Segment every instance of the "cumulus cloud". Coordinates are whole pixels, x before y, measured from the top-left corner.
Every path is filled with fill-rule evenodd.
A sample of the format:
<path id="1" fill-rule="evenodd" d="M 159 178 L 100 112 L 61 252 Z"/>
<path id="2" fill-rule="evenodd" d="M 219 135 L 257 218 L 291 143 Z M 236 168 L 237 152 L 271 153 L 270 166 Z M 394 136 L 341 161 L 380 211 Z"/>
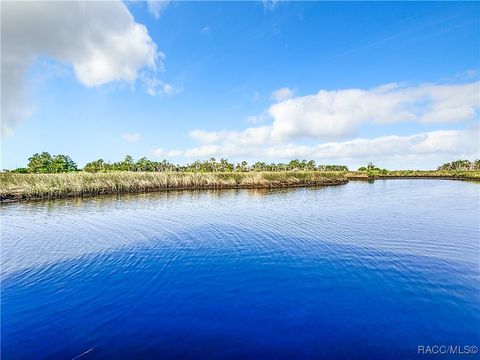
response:
<path id="1" fill-rule="evenodd" d="M 274 100 L 278 102 L 280 102 L 291 98 L 294 97 L 295 93 L 295 91 L 287 87 L 282 87 L 272 92 L 271 97 Z"/>
<path id="2" fill-rule="evenodd" d="M 334 91 L 320 90 L 317 94 L 293 98 L 279 102 L 270 106 L 267 111 L 272 120 L 271 124 L 249 127 L 242 131 L 231 130 L 209 131 L 198 129 L 190 132 L 189 136 L 197 142 L 198 146 L 183 150 L 175 150 L 175 155 L 190 158 L 227 157 L 242 157 L 252 159 L 274 159 L 311 158 L 328 162 L 346 162 L 352 164 L 361 161 L 379 159 L 386 163 L 395 159 L 394 167 L 416 163 L 420 167 L 460 158 L 473 158 L 479 156 L 479 133 L 478 126 L 467 130 L 446 130 L 428 131 L 408 136 L 391 135 L 374 138 L 354 138 L 355 131 L 363 125 L 386 126 L 400 122 L 413 122 L 424 125 L 439 124 L 445 125 L 461 122 L 467 123 L 478 120 L 479 98 L 479 82 L 445 85 L 427 84 L 412 86 L 402 86 L 398 84 L 388 84 L 366 90 L 358 89 L 350 89 Z M 301 138 L 309 138 L 319 140 L 318 145 L 303 145 L 293 142 Z M 258 118 L 249 117 L 247 122 L 256 123 Z M 348 134 L 353 140 L 343 140 Z M 165 157 L 169 152 L 161 152 Z"/>
<path id="3" fill-rule="evenodd" d="M 145 26 L 136 22 L 126 6 L 121 1 L 89 2 L 17 2 L 2 2 L 1 27 L 1 48 L 2 132 L 8 132 L 31 112 L 25 83 L 27 69 L 40 56 L 49 57 L 71 66 L 78 81 L 89 88 L 117 81 L 132 83 L 136 80 L 142 67 L 154 71 L 161 65 L 161 54 L 149 35 Z"/>
<path id="4" fill-rule="evenodd" d="M 136 133 L 126 133 L 122 134 L 122 139 L 128 142 L 129 142 L 133 143 L 138 141 L 140 138 L 140 134 Z"/>
<path id="5" fill-rule="evenodd" d="M 465 84 L 445 85 L 425 84 L 407 87 L 396 84 L 388 84 L 366 90 L 358 89 L 334 90 L 321 90 L 315 94 L 291 99 L 280 102 L 271 106 L 268 111 L 273 120 L 272 129 L 272 138 L 286 141 L 297 138 L 306 137 L 327 139 L 336 138 L 352 135 L 362 125 L 368 123 L 382 125 L 408 121 L 424 123 L 442 123 L 463 121 L 473 119 L 480 104 L 480 81 Z"/>
<path id="6" fill-rule="evenodd" d="M 161 16 L 170 2 L 169 0 L 148 0 L 147 2 L 147 6 L 150 13 L 157 19 Z"/>
<path id="7" fill-rule="evenodd" d="M 442 124 L 473 120 L 477 117 L 477 112 L 480 105 L 480 82 L 475 82 L 459 85 L 438 85 L 428 84 L 409 87 L 402 87 L 396 84 L 387 84 L 368 90 L 352 89 L 332 91 L 320 90 L 317 94 L 294 98 L 279 102 L 270 106 L 266 113 L 273 119 L 272 124 L 248 128 L 242 131 L 223 130 L 210 132 L 202 130 L 193 130 L 189 135 L 202 145 L 213 144 L 254 146 L 260 143 L 267 145 L 288 143 L 300 138 L 311 138 L 325 141 L 341 139 L 355 134 L 359 127 L 365 124 L 384 126 L 395 123 L 408 121 L 426 124 Z M 246 122 L 257 123 L 259 119 L 265 119 L 265 113 L 257 117 L 249 116 Z"/>
<path id="8" fill-rule="evenodd" d="M 335 142 L 330 142 L 314 145 L 302 145 L 291 143 L 287 144 L 264 146 L 260 144 L 256 146 L 243 146 L 239 141 L 214 144 L 205 144 L 185 150 L 165 151 L 160 151 L 155 154 L 160 157 L 177 156 L 192 158 L 225 157 L 243 157 L 261 159 L 289 160 L 295 158 L 315 159 L 325 163 L 341 163 L 356 164 L 372 160 L 386 164 L 391 162 L 396 167 L 404 165 L 407 169 L 412 163 L 417 163 L 424 167 L 429 165 L 426 159 L 431 159 L 431 166 L 435 166 L 443 162 L 459 158 L 475 158 L 480 156 L 479 141 L 479 127 L 466 130 L 442 130 L 420 133 L 408 136 L 384 136 L 370 139 L 364 138 L 359 138 L 347 141 Z M 206 135 L 198 132 L 195 137 L 201 137 Z M 222 136 L 229 136 L 227 133 Z"/>
<path id="9" fill-rule="evenodd" d="M 473 154 L 478 153 L 478 129 L 474 130 L 443 130 L 421 133 L 408 136 L 398 136 L 394 135 L 368 139 L 360 138 L 348 141 L 340 142 L 330 142 L 313 146 L 302 146 L 290 144 L 286 145 L 271 147 L 266 151 L 273 157 L 309 157 L 329 159 L 340 159 L 367 158 L 371 157 L 380 158 L 395 155 L 420 155 L 444 153 L 461 154 Z"/>

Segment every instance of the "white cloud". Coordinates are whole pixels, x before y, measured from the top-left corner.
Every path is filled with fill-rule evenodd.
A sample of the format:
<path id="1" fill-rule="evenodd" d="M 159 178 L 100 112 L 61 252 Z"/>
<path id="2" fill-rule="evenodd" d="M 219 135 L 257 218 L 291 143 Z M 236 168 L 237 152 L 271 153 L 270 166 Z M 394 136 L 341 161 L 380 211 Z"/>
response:
<path id="1" fill-rule="evenodd" d="M 272 147 L 267 150 L 271 157 L 309 157 L 329 159 L 353 159 L 358 158 L 363 159 L 371 157 L 378 158 L 400 155 L 419 155 L 444 153 L 473 154 L 478 153 L 478 143 L 475 138 L 478 137 L 478 129 L 469 131 L 463 130 L 444 130 L 421 133 L 408 136 L 398 136 L 394 135 L 368 139 L 360 138 L 348 141 L 340 142 L 332 142 L 321 144 L 314 146 L 300 146 L 291 144 Z"/>
<path id="2" fill-rule="evenodd" d="M 162 95 L 171 96 L 175 95 L 181 92 L 184 88 L 174 86 L 170 84 L 164 82 L 154 77 L 145 76 L 141 78 L 145 85 L 147 93 L 152 96 Z"/>
<path id="3" fill-rule="evenodd" d="M 312 158 L 326 163 L 331 162 L 355 164 L 373 160 L 395 167 L 434 167 L 443 162 L 459 158 L 479 158 L 479 145 L 478 110 L 480 105 L 479 92 L 479 81 L 465 84 L 449 85 L 425 84 L 407 87 L 396 84 L 387 84 L 369 90 L 353 89 L 333 91 L 321 90 L 317 94 L 284 100 L 271 106 L 267 112 L 273 120 L 271 124 L 246 128 L 242 131 L 226 130 L 214 131 L 196 130 L 190 131 L 189 136 L 198 142 L 198 146 L 183 150 L 175 150 L 175 156 L 190 158 L 227 157 L 266 160 L 270 159 L 285 160 L 293 158 Z M 357 138 L 341 141 L 348 135 L 353 135 L 361 125 L 385 126 L 404 121 L 414 122 L 422 125 L 476 122 L 476 127 L 466 130 L 444 130 L 428 131 L 408 136 L 389 135 L 371 139 Z M 316 145 L 301 145 L 293 142 L 303 136 L 323 141 Z M 259 117 L 249 117 L 247 122 L 256 123 Z"/>
<path id="4" fill-rule="evenodd" d="M 153 155 L 157 156 L 158 157 L 165 158 L 178 157 L 183 155 L 183 151 L 177 150 L 166 151 L 161 148 L 160 148 L 153 150 Z"/>
<path id="5" fill-rule="evenodd" d="M 270 106 L 266 113 L 273 119 L 273 124 L 248 128 L 242 131 L 225 130 L 210 132 L 199 130 L 191 131 L 190 136 L 198 140 L 200 144 L 241 144 L 245 146 L 262 144 L 284 144 L 300 138 L 312 138 L 322 140 L 336 140 L 353 135 L 359 127 L 365 124 L 384 126 L 395 123 L 409 121 L 425 124 L 462 122 L 476 119 L 480 101 L 480 81 L 457 85 L 439 85 L 427 84 L 409 87 L 402 87 L 396 84 L 387 84 L 369 90 L 351 89 L 334 91 L 320 90 L 317 94 L 289 99 Z M 265 112 L 257 117 L 249 116 L 246 122 L 257 123 L 259 119 L 265 119 Z"/>
<path id="6" fill-rule="evenodd" d="M 456 85 L 445 85 L 425 84 L 408 87 L 404 87 L 397 84 L 388 84 L 367 90 L 357 89 L 335 90 L 320 90 L 317 94 L 289 99 L 270 106 L 268 112 L 274 120 L 272 126 L 272 138 L 284 141 L 302 137 L 321 138 L 336 138 L 354 134 L 357 129 L 363 124 L 370 123 L 382 125 L 405 121 L 411 121 L 425 123 L 442 123 L 464 121 L 474 119 L 476 111 L 480 104 L 480 82 Z"/>
<path id="7" fill-rule="evenodd" d="M 148 0 L 147 2 L 147 6 L 150 13 L 157 19 L 161 16 L 170 2 L 169 0 Z"/>
<path id="8" fill-rule="evenodd" d="M 157 47 L 150 37 L 145 26 L 136 22 L 126 6 L 121 1 L 87 2 L 20 2 L 2 2 L 1 25 L 2 35 L 1 50 L 2 54 L 1 65 L 2 85 L 2 132 L 8 132 L 24 118 L 28 115 L 31 109 L 25 84 L 27 70 L 37 57 L 42 56 L 55 59 L 62 63 L 71 65 L 74 73 L 79 82 L 88 87 L 100 86 L 107 83 L 119 81 L 133 84 L 142 68 L 146 68 L 154 72 L 161 63 L 162 54 L 158 52 Z"/>
<path id="9" fill-rule="evenodd" d="M 252 116 L 246 116 L 248 117 L 244 120 L 248 123 L 251 124 L 255 124 L 259 122 L 259 117 L 255 115 L 250 115 Z"/>
<path id="10" fill-rule="evenodd" d="M 280 102 L 291 98 L 294 97 L 295 93 L 295 91 L 287 87 L 282 87 L 272 92 L 271 97 L 274 100 L 278 102 Z"/>
<path id="11" fill-rule="evenodd" d="M 189 133 L 190 137 L 197 140 L 199 143 L 204 145 L 217 143 L 228 144 L 243 146 L 247 146 L 264 145 L 270 142 L 271 130 L 270 126 L 260 126 L 256 127 L 248 128 L 241 132 L 235 131 L 229 131 L 225 130 L 217 132 L 209 132 L 202 130 L 194 130 Z"/>
<path id="12" fill-rule="evenodd" d="M 247 116 L 245 120 L 248 124 L 259 124 L 264 122 L 267 120 L 268 114 L 264 113 L 263 113 L 259 115 L 255 115 Z"/>
<path id="13" fill-rule="evenodd" d="M 133 143 L 138 141 L 140 138 L 140 134 L 136 133 L 126 133 L 122 134 L 122 139 L 126 140 L 125 141 Z"/>
<path id="14" fill-rule="evenodd" d="M 262 0 L 262 4 L 263 4 L 265 10 L 272 10 L 276 8 L 278 4 L 279 0 Z"/>
<path id="15" fill-rule="evenodd" d="M 320 163 L 339 163 L 353 165 L 363 164 L 369 161 L 377 162 L 385 166 L 389 164 L 395 168 L 429 168 L 434 168 L 444 162 L 460 158 L 476 158 L 480 157 L 479 140 L 479 127 L 466 130 L 443 130 L 420 133 L 408 136 L 384 136 L 370 139 L 362 138 L 340 142 L 331 142 L 315 145 L 300 145 L 291 143 L 287 144 L 264 146 L 260 144 L 253 146 L 245 146 L 240 142 L 225 142 L 218 144 L 207 144 L 185 150 L 174 150 L 175 156 L 182 156 L 188 158 L 226 157 L 230 158 L 241 157 L 265 160 L 269 159 L 282 160 L 289 160 L 295 158 L 315 159 Z M 173 151 L 169 152 L 162 151 L 158 156 L 172 156 Z M 196 133 L 197 138 L 206 134 Z"/>

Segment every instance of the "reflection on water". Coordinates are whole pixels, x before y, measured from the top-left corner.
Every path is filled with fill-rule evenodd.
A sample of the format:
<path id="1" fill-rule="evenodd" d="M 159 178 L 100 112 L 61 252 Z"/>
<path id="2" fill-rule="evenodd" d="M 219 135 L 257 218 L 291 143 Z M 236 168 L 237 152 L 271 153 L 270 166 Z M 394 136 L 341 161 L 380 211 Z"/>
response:
<path id="1" fill-rule="evenodd" d="M 346 358 L 415 358 L 418 344 L 478 344 L 480 339 L 479 242 L 479 185 L 472 183 L 431 180 L 386 180 L 373 183 L 353 182 L 339 187 L 288 189 L 181 191 L 11 204 L 2 206 L 2 358 L 72 358 L 90 349 L 83 359 L 126 358 Z"/>

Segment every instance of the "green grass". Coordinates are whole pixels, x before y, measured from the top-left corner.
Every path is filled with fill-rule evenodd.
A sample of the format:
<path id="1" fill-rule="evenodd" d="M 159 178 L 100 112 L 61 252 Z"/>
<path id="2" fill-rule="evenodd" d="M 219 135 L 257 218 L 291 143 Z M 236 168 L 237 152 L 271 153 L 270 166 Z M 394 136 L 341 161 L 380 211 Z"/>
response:
<path id="1" fill-rule="evenodd" d="M 438 177 L 455 178 L 476 179 L 480 179 L 480 171 L 476 170 L 467 171 L 465 170 L 446 170 L 428 171 L 402 170 L 400 171 L 390 171 L 384 176 L 391 177 L 410 177 L 408 176 L 415 177 Z"/>
<path id="2" fill-rule="evenodd" d="M 158 191 L 173 189 L 218 189 L 241 188 L 271 188 L 331 185 L 343 184 L 351 180 L 369 180 L 381 178 L 420 178 L 424 177 L 449 178 L 480 180 L 480 171 L 419 171 L 404 170 L 384 172 L 378 171 L 361 172 L 357 171 L 343 172 L 311 171 L 261 172 L 214 172 L 208 173 L 178 172 L 125 172 L 121 171 L 105 173 L 90 173 L 82 172 L 55 174 L 34 174 L 0 173 L 0 202 L 39 199 L 46 199 L 77 196 L 84 196 L 121 193 Z"/>
<path id="3" fill-rule="evenodd" d="M 476 180 L 480 180 L 480 171 L 476 170 L 471 171 L 455 170 L 426 171 L 424 170 L 400 170 L 381 172 L 383 171 L 351 171 L 346 174 L 347 178 L 351 180 L 360 179 L 366 179 L 364 180 L 379 178 L 423 178 L 421 177 L 430 178 L 452 178 Z"/>
<path id="4" fill-rule="evenodd" d="M 96 195 L 103 194 L 138 192 L 158 191 L 172 189 L 270 188 L 304 186 L 314 186 L 343 184 L 348 181 L 345 173 L 337 172 L 320 172 L 316 171 L 294 172 L 265 172 L 191 173 L 156 172 L 117 172 L 105 173 L 91 173 L 81 172 L 57 174 L 32 174 L 0 173 L 0 201 L 10 201 Z"/>

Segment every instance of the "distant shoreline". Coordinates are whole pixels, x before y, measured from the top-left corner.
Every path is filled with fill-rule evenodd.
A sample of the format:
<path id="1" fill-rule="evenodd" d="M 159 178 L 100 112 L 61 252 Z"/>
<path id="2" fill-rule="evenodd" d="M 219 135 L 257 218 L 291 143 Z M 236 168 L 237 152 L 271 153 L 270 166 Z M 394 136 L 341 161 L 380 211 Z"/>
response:
<path id="1" fill-rule="evenodd" d="M 145 193 L 172 190 L 202 190 L 225 189 L 270 189 L 342 185 L 352 181 L 369 181 L 391 179 L 435 179 L 458 180 L 475 180 L 480 181 L 480 171 L 392 171 L 387 174 L 379 174 L 364 172 L 293 171 L 277 172 L 222 172 L 200 173 L 150 172 L 129 172 L 120 171 L 107 173 L 89 173 L 83 172 L 52 174 L 26 174 L 0 173 L 0 203 L 79 197 L 85 197 L 112 194 Z"/>
<path id="2" fill-rule="evenodd" d="M 480 181 L 480 171 L 407 171 L 389 171 L 388 174 L 383 175 L 377 174 L 370 176 L 366 174 L 357 172 L 347 172 L 347 178 L 352 181 L 359 180 L 361 181 L 395 179 L 428 179 L 451 180 L 471 180 Z"/>

